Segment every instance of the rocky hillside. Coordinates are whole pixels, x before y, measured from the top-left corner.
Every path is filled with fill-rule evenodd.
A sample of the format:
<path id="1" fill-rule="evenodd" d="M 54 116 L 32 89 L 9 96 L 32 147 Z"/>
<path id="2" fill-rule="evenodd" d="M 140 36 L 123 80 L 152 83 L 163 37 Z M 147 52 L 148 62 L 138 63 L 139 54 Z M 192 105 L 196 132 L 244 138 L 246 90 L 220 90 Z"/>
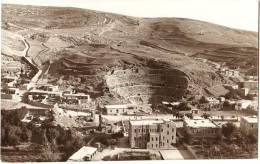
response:
<path id="1" fill-rule="evenodd" d="M 2 32 L 15 33 L 24 37 L 30 46 L 28 54 L 36 64 L 47 70 L 44 77 L 52 83 L 56 83 L 65 88 L 69 85 L 74 85 L 83 90 L 90 91 L 98 91 L 117 101 L 122 101 L 142 103 L 153 103 L 163 100 L 173 100 L 205 92 L 203 89 L 221 85 L 230 81 L 216 73 L 211 67 L 204 63 L 197 61 L 192 57 L 202 57 L 217 62 L 226 62 L 227 65 L 240 66 L 242 72 L 248 72 L 255 75 L 257 68 L 257 33 L 233 29 L 200 21 L 176 18 L 137 18 L 114 14 L 74 8 L 42 7 L 14 5 L 2 5 Z M 12 43 L 8 37 L 9 48 L 18 45 L 19 40 L 13 38 Z"/>

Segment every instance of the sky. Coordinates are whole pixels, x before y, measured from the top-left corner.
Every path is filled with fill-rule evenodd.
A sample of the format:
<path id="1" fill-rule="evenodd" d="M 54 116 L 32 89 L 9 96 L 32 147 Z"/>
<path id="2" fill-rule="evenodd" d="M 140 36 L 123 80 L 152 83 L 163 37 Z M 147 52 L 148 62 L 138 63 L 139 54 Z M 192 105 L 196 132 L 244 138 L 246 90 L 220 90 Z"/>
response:
<path id="1" fill-rule="evenodd" d="M 242 29 L 252 31 L 258 31 L 258 0 L 48 0 L 2 0 L 2 3 L 21 4 L 30 5 L 53 6 L 72 7 L 76 7 L 122 14 L 131 16 L 142 17 L 177 17 L 195 19 L 209 22 L 226 26 L 234 28 Z"/>

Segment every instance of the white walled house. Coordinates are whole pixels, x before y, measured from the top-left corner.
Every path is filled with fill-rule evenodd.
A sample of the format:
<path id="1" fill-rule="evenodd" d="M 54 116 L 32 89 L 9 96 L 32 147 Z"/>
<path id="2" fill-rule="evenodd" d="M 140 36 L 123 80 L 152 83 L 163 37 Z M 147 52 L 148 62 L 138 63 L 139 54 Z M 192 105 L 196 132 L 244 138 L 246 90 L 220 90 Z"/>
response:
<path id="1" fill-rule="evenodd" d="M 97 152 L 97 148 L 93 147 L 84 146 L 80 149 L 70 157 L 67 161 L 68 162 L 76 162 L 91 161 L 96 154 Z"/>
<path id="2" fill-rule="evenodd" d="M 136 108 L 136 106 L 131 104 L 124 104 L 120 105 L 105 105 L 105 109 L 107 114 L 110 115 L 119 115 L 133 113 Z"/>

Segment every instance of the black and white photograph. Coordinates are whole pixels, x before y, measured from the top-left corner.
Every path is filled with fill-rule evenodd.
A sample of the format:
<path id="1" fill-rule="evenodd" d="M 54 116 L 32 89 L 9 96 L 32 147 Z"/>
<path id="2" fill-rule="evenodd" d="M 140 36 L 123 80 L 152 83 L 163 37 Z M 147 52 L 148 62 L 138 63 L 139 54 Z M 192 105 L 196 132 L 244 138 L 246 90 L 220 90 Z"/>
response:
<path id="1" fill-rule="evenodd" d="M 0 162 L 59 162 L 114 161 L 177 160 L 258 159 L 258 155 L 259 53 L 259 40 L 258 31 L 260 2 L 256 0 L 1 0 L 1 145 Z"/>

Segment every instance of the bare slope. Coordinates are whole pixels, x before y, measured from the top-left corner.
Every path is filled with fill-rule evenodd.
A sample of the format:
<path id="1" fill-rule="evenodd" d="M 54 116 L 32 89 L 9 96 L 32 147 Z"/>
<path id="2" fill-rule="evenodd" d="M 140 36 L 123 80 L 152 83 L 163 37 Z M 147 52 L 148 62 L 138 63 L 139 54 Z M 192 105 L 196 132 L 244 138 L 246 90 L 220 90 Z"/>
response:
<path id="1" fill-rule="evenodd" d="M 257 44 L 257 34 L 252 32 L 237 30 L 200 21 L 176 18 L 162 18 L 150 19 L 129 17 L 115 14 L 72 8 L 44 7 L 13 5 L 2 5 L 2 25 L 3 29 L 25 37 L 26 41 L 31 45 L 28 54 L 39 66 L 46 68 L 46 64 L 51 66 L 46 73 L 46 77 L 51 82 L 59 84 L 65 88 L 69 85 L 74 85 L 83 90 L 96 90 L 101 92 L 101 94 L 109 95 L 120 101 L 128 101 L 142 103 L 152 103 L 156 101 L 177 99 L 192 94 L 203 93 L 204 89 L 216 85 L 220 85 L 229 81 L 217 74 L 206 64 L 193 60 L 193 56 L 205 58 L 219 62 L 223 62 L 223 55 L 227 64 L 239 66 L 245 71 L 256 72 Z"/>

